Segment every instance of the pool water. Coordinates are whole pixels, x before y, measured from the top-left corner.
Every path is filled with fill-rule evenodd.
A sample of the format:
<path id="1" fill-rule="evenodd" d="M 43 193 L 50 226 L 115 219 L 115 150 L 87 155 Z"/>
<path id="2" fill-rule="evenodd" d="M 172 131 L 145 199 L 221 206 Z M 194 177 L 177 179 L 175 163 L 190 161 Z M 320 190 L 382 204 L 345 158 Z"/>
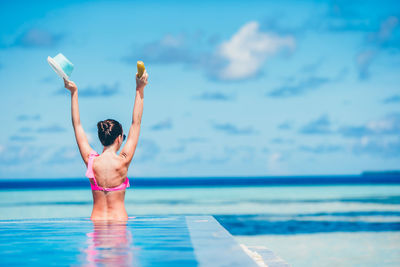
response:
<path id="1" fill-rule="evenodd" d="M 160 266 L 256 266 L 255 262 L 244 252 L 230 234 L 211 216 L 142 216 L 138 217 L 130 217 L 128 221 L 100 221 L 94 222 L 86 218 L 13 220 L 0 220 L 0 262 L 2 266 L 60 266 Z"/>

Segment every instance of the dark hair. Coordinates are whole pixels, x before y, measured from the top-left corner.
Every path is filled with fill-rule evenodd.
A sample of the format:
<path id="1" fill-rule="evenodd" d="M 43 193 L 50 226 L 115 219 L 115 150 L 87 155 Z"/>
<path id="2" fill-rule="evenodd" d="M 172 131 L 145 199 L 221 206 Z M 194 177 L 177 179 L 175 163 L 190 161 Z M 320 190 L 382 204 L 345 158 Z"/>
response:
<path id="1" fill-rule="evenodd" d="M 119 135 L 122 135 L 123 131 L 122 129 L 122 125 L 117 121 L 112 119 L 108 119 L 103 121 L 99 121 L 97 124 L 98 132 L 98 136 L 103 146 L 108 146 L 112 144 Z"/>

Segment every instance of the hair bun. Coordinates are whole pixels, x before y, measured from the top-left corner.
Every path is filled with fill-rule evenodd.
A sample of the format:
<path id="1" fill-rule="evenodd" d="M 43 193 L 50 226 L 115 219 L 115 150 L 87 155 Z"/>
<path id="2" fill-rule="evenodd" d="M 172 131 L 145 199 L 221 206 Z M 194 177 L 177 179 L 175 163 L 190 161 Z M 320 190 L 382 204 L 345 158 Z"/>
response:
<path id="1" fill-rule="evenodd" d="M 105 121 L 100 121 L 100 123 L 99 121 L 97 125 L 98 129 L 99 130 L 100 130 L 105 133 L 105 131 L 106 133 L 109 127 Z"/>
<path id="2" fill-rule="evenodd" d="M 107 132 L 109 132 L 110 126 L 112 126 L 108 123 L 110 122 L 104 121 L 102 123 L 103 130 Z"/>
<path id="3" fill-rule="evenodd" d="M 110 122 L 108 121 L 100 121 L 98 126 L 100 126 L 101 130 L 106 134 L 110 134 L 111 128 L 112 126 Z"/>
<path id="4" fill-rule="evenodd" d="M 108 120 L 100 121 L 97 123 L 98 133 L 99 138 L 103 145 L 107 146 L 113 143 L 116 138 L 117 137 L 122 134 L 122 126 L 118 121 L 110 119 L 106 119 Z"/>

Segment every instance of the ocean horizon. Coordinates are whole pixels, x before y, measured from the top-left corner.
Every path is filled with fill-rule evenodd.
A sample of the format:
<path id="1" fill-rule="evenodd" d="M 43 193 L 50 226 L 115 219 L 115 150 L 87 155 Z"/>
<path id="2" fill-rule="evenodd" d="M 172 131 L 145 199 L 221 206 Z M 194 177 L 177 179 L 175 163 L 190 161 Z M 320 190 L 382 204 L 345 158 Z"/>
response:
<path id="1" fill-rule="evenodd" d="M 389 172 L 366 172 L 356 175 L 308 175 L 286 176 L 228 176 L 182 177 L 135 177 L 130 179 L 132 186 L 139 187 L 182 187 L 213 186 L 271 186 L 322 185 L 357 185 L 380 184 L 400 184 L 400 171 L 391 171 Z M 0 179 L 0 190 L 23 188 L 50 188 L 54 189 L 75 188 L 85 188 L 90 183 L 86 177 L 80 178 L 6 178 Z"/>

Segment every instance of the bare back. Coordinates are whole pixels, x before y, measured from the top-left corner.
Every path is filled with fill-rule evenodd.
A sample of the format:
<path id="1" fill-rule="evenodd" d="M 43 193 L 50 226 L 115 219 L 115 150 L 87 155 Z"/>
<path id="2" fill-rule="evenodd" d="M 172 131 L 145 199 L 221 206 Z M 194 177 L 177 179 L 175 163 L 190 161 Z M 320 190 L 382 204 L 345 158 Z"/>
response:
<path id="1" fill-rule="evenodd" d="M 104 153 L 93 160 L 93 171 L 98 185 L 105 188 L 110 188 L 115 187 L 123 183 L 127 176 L 128 169 L 123 159 L 118 155 L 111 153 Z M 91 219 L 105 219 L 126 220 L 128 217 L 124 204 L 125 194 L 126 190 L 108 191 L 92 190 L 93 199 L 94 201 Z M 92 184 L 94 184 L 93 179 L 89 179 Z"/>

